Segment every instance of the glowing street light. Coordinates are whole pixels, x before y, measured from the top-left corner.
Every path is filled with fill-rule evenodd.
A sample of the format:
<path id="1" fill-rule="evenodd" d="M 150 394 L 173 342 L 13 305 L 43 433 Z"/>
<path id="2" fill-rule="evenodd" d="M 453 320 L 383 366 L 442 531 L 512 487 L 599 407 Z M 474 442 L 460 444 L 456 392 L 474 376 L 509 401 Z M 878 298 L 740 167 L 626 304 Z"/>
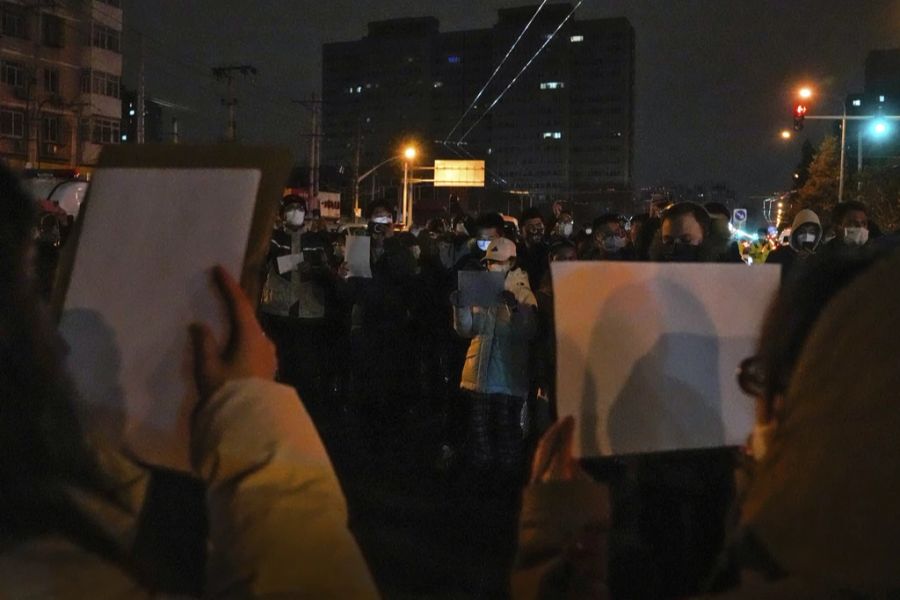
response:
<path id="1" fill-rule="evenodd" d="M 793 136 L 791 131 L 785 129 L 781 131 L 780 136 L 783 140 L 790 140 Z"/>
<path id="2" fill-rule="evenodd" d="M 876 119 L 872 126 L 872 133 L 877 137 L 883 137 L 889 133 L 889 126 L 886 120 L 880 119 Z"/>
<path id="3" fill-rule="evenodd" d="M 410 145 L 403 150 L 404 164 L 403 189 L 402 206 L 402 219 L 406 227 L 411 228 L 412 224 L 412 204 L 409 192 L 409 168 L 410 162 L 416 158 L 417 154 L 417 147 Z"/>
<path id="4" fill-rule="evenodd" d="M 810 99 L 813 95 L 813 90 L 809 87 L 805 86 L 799 89 L 798 94 L 800 98 L 805 100 Z"/>

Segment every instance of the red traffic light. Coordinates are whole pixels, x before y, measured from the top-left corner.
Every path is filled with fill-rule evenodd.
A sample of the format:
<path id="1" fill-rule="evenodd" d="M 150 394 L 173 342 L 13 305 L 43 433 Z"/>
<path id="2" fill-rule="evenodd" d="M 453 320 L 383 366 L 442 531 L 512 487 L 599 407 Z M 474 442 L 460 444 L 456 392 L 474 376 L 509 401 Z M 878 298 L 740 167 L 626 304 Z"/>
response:
<path id="1" fill-rule="evenodd" d="M 808 109 L 806 105 L 802 104 L 797 104 L 794 109 L 794 115 L 801 118 L 806 115 Z"/>

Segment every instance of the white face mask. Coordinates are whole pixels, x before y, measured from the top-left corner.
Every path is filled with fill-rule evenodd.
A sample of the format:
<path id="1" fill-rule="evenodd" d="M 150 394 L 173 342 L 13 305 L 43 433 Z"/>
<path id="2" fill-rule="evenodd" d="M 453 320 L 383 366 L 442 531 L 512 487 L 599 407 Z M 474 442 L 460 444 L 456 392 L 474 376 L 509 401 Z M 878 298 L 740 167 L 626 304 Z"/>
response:
<path id="1" fill-rule="evenodd" d="M 511 269 L 511 265 L 508 263 L 492 263 L 487 265 L 487 270 L 491 272 L 508 273 Z"/>
<path id="2" fill-rule="evenodd" d="M 382 216 L 380 217 L 376 217 L 372 219 L 373 223 L 380 224 L 386 224 L 384 225 L 391 224 L 393 222 L 391 218 L 386 216 Z"/>
<path id="3" fill-rule="evenodd" d="M 817 235 L 813 233 L 806 233 L 804 234 L 798 234 L 798 243 L 815 243 Z"/>
<path id="4" fill-rule="evenodd" d="M 421 248 L 418 246 L 411 246 L 411 251 L 413 255 L 416 260 L 419 260 L 421 256 Z"/>
<path id="5" fill-rule="evenodd" d="M 490 246 L 491 240 L 485 240 L 479 239 L 476 243 L 477 246 L 482 252 L 486 252 L 489 246 Z"/>
<path id="6" fill-rule="evenodd" d="M 304 224 L 305 218 L 305 211 L 299 210 L 290 210 L 285 213 L 285 222 L 290 225 L 296 227 L 300 227 Z"/>
<path id="7" fill-rule="evenodd" d="M 624 237 L 615 236 L 611 236 L 604 239 L 604 246 L 606 250 L 612 251 L 616 251 L 620 250 L 625 247 L 626 241 Z"/>
<path id="8" fill-rule="evenodd" d="M 574 223 L 564 223 L 561 228 L 561 232 L 564 237 L 569 237 L 572 235 L 574 228 Z"/>
<path id="9" fill-rule="evenodd" d="M 844 241 L 846 245 L 857 247 L 862 246 L 868 242 L 869 232 L 867 228 L 859 227 L 848 227 L 844 229 Z"/>

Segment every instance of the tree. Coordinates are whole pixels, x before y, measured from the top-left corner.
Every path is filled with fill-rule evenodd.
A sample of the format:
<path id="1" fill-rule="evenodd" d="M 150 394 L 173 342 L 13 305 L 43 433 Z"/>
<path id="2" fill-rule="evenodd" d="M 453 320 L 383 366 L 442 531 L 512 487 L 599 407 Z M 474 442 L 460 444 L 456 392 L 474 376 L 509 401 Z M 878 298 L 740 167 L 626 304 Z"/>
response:
<path id="1" fill-rule="evenodd" d="M 793 206 L 794 210 L 807 209 L 812 210 L 822 217 L 829 215 L 838 200 L 838 194 L 840 171 L 840 148 L 838 140 L 833 135 L 823 139 L 809 167 L 808 178 L 797 194 L 796 200 Z"/>
<path id="2" fill-rule="evenodd" d="M 880 226 L 883 231 L 892 232 L 900 230 L 900 166 L 895 165 L 891 166 L 865 168 L 857 177 L 854 186 L 859 188 L 859 199 L 868 205 L 871 219 Z"/>
<path id="3" fill-rule="evenodd" d="M 797 190 L 802 188 L 808 180 L 810 166 L 815 158 L 816 152 L 815 148 L 807 138 L 801 148 L 801 162 L 796 166 L 792 189 Z"/>

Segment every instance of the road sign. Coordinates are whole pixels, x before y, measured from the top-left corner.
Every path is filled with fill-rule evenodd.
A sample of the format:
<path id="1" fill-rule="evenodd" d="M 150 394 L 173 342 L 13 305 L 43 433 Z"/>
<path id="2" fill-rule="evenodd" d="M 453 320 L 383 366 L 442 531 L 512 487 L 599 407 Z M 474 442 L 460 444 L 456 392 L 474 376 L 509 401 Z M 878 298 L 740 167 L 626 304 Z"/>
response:
<path id="1" fill-rule="evenodd" d="M 485 161 L 479 160 L 434 160 L 434 187 L 484 187 L 485 175 Z"/>
<path id="2" fill-rule="evenodd" d="M 736 228 L 741 229 L 746 224 L 748 215 L 747 209 L 743 208 L 738 208 L 733 211 L 732 225 Z"/>

